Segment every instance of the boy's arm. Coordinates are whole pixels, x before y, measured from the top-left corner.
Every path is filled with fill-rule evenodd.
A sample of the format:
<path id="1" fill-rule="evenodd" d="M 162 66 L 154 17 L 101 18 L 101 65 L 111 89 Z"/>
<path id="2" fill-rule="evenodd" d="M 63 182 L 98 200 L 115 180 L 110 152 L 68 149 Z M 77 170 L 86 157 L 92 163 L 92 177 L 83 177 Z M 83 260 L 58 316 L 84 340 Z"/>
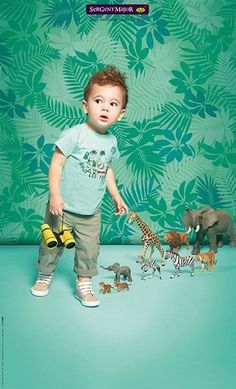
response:
<path id="1" fill-rule="evenodd" d="M 106 187 L 114 201 L 116 206 L 116 215 L 122 215 L 126 213 L 128 213 L 128 208 L 121 197 L 115 182 L 114 174 L 113 172 L 111 162 L 108 167 L 106 178 Z"/>
<path id="2" fill-rule="evenodd" d="M 63 198 L 61 197 L 60 190 L 60 183 L 63 166 L 64 166 L 66 159 L 65 155 L 59 150 L 61 149 L 56 148 L 53 155 L 50 166 L 49 171 L 49 192 L 50 196 L 49 201 L 49 208 L 50 212 L 54 215 L 61 215 L 62 217 L 63 211 Z"/>

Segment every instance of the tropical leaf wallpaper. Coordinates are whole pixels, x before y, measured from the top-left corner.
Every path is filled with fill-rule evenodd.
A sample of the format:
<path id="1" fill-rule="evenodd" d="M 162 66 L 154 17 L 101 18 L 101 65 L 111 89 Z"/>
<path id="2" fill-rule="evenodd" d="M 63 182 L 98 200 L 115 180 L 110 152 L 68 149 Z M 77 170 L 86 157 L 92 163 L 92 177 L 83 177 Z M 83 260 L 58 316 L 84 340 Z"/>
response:
<path id="1" fill-rule="evenodd" d="M 236 0 L 149 0 L 150 15 L 85 15 L 86 4 L 137 4 L 137 0 L 102 1 L 66 0 L 2 0 L 0 7 L 0 163 L 1 169 L 0 192 L 0 244 L 20 243 L 25 244 L 38 243 L 48 194 L 47 176 L 54 143 L 64 129 L 86 120 L 81 108 L 84 87 L 93 73 L 109 64 L 114 64 L 127 75 L 129 90 L 129 102 L 125 118 L 110 130 L 117 136 L 121 157 L 114 165 L 118 187 L 130 209 L 138 212 L 143 220 L 162 237 L 168 229 L 183 230 L 182 216 L 186 207 L 194 209 L 207 205 L 224 209 L 236 220 L 236 177 L 235 173 L 236 157 L 235 151 L 236 127 Z M 126 216 L 114 217 L 114 204 L 106 193 L 102 209 L 102 244 L 139 244 L 141 233 L 136 225 L 128 225 Z"/>

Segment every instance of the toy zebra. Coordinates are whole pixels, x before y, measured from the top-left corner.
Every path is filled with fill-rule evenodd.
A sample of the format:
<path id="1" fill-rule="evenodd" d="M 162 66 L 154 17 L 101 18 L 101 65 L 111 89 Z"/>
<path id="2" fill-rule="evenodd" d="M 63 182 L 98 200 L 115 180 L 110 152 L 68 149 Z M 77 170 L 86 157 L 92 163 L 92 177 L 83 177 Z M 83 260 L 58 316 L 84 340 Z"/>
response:
<path id="1" fill-rule="evenodd" d="M 165 254 L 165 259 L 171 258 L 172 259 L 175 270 L 174 274 L 171 275 L 170 278 L 174 278 L 175 275 L 180 276 L 181 272 L 180 267 L 190 266 L 191 270 L 191 276 L 195 275 L 194 274 L 194 262 L 195 258 L 194 257 L 190 255 L 186 256 L 181 256 L 177 253 L 169 251 L 166 251 Z"/>
<path id="2" fill-rule="evenodd" d="M 143 275 L 150 269 L 152 269 L 152 274 L 148 277 L 151 278 L 153 277 L 155 272 L 158 271 L 159 273 L 159 277 L 161 280 L 161 272 L 160 267 L 157 262 L 153 260 L 151 261 L 144 261 L 142 258 L 138 257 L 140 258 L 136 261 L 141 265 L 142 276 L 141 274 L 141 279 L 144 280 L 147 278 Z"/>

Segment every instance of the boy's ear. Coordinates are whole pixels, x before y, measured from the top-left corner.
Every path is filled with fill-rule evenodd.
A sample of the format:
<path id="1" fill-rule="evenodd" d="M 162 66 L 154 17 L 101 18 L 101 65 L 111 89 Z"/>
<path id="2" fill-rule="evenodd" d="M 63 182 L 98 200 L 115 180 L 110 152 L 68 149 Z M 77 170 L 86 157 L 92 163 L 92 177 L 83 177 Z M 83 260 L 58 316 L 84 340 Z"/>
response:
<path id="1" fill-rule="evenodd" d="M 87 108 L 87 101 L 85 100 L 82 101 L 83 112 L 86 114 L 88 113 Z"/>
<path id="2" fill-rule="evenodd" d="M 125 113 L 125 109 L 122 109 L 122 110 L 117 120 L 120 121 L 123 117 Z"/>

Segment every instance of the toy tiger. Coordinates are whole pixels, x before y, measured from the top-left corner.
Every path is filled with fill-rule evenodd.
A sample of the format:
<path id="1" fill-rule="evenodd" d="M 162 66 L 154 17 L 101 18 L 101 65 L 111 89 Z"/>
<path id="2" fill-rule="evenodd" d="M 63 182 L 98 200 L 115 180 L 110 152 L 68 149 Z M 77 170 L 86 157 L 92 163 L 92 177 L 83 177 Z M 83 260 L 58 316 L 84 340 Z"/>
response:
<path id="1" fill-rule="evenodd" d="M 214 250 L 210 250 L 207 252 L 203 252 L 196 255 L 195 258 L 196 261 L 200 261 L 201 263 L 201 267 L 200 271 L 203 272 L 204 272 L 204 267 L 207 263 L 208 271 L 212 271 L 215 267 L 217 262 L 215 258 L 215 254 Z"/>

